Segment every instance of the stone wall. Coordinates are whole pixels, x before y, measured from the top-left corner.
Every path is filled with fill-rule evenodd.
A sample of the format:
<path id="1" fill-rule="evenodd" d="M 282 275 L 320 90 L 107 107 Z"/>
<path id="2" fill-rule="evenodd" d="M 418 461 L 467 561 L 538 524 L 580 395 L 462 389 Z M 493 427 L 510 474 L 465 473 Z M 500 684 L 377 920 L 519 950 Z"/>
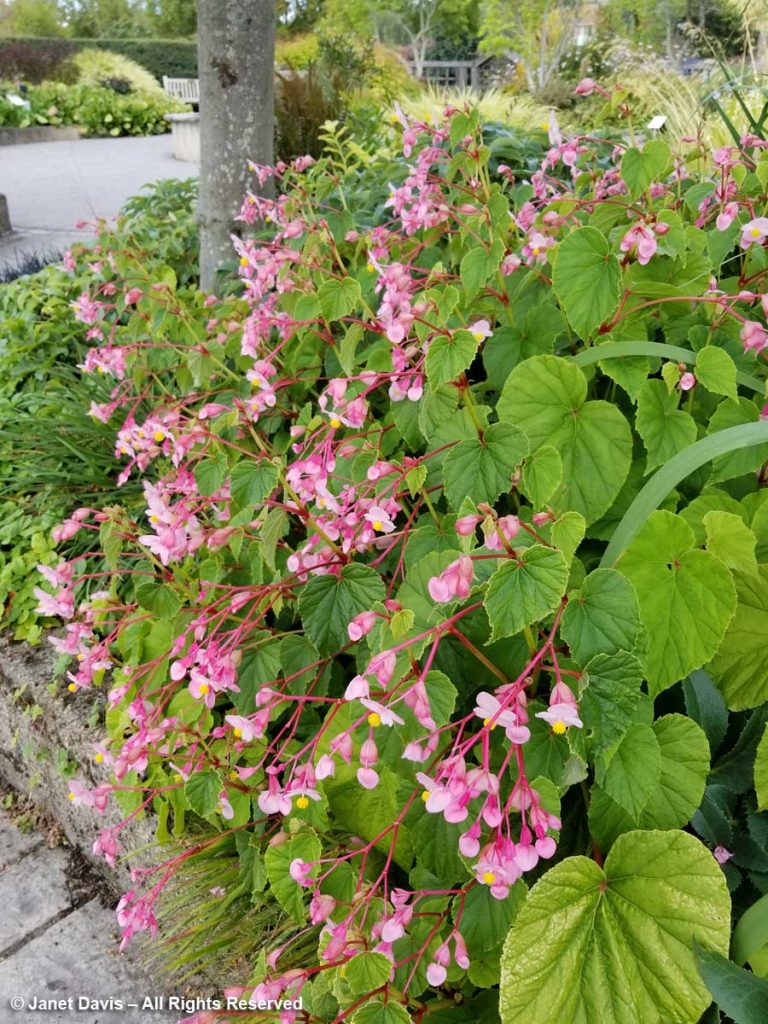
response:
<path id="1" fill-rule="evenodd" d="M 55 653 L 47 642 L 33 648 L 0 636 L 0 779 L 27 796 L 49 816 L 61 825 L 71 845 L 78 849 L 94 864 L 116 895 L 130 887 L 129 869 L 139 860 L 118 861 L 117 871 L 110 870 L 101 858 L 93 857 L 91 847 L 100 829 L 116 824 L 122 818 L 113 800 L 103 816 L 89 808 L 74 807 L 69 799 L 68 779 L 73 776 L 90 787 L 109 781 L 108 770 L 94 761 L 94 745 L 104 738 L 103 721 L 104 696 L 97 691 L 83 691 L 70 695 L 62 682 L 54 683 Z M 147 820 L 130 824 L 121 834 L 121 845 L 128 851 L 139 851 L 145 862 L 152 852 L 153 829 Z"/>

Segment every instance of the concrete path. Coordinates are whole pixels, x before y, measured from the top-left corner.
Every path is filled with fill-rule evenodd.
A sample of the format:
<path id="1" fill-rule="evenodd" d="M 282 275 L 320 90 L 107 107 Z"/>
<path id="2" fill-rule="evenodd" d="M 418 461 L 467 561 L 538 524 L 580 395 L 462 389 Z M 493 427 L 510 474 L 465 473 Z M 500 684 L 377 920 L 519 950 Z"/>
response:
<path id="1" fill-rule="evenodd" d="M 21 834 L 0 811 L 0 1020 L 5 1024 L 161 1024 L 173 1024 L 186 1014 L 164 1009 L 153 1010 L 142 1005 L 145 998 L 153 998 L 153 1006 L 167 1006 L 169 996 L 156 981 L 151 981 L 133 956 L 118 952 L 114 911 L 106 909 L 73 868 L 72 852 L 61 848 L 48 849 L 41 834 Z"/>
<path id="2" fill-rule="evenodd" d="M 16 265 L 23 254 L 42 254 L 61 251 L 74 241 L 90 237 L 89 229 L 76 229 L 76 223 L 115 215 L 127 197 L 139 192 L 145 184 L 165 178 L 198 176 L 198 165 L 174 159 L 171 137 L 169 133 L 161 136 L 49 142 L 0 147 L 0 192 L 7 197 L 14 234 L 0 238 L 0 267 Z"/>

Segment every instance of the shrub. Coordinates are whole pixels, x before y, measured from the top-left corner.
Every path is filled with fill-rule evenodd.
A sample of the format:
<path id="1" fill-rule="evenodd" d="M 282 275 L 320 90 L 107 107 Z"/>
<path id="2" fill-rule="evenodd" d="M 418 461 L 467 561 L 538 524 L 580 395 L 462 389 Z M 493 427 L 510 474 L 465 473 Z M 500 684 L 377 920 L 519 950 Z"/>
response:
<path id="1" fill-rule="evenodd" d="M 72 48 L 61 44 L 60 40 L 0 40 L 0 74 L 2 78 L 33 83 L 49 80 L 68 82 L 74 81 L 75 73 L 71 62 Z"/>
<path id="2" fill-rule="evenodd" d="M 635 145 L 560 135 L 553 122 L 542 166 L 530 175 L 499 166 L 493 176 L 478 113 L 449 107 L 445 121 L 430 125 L 397 115 L 405 161 L 370 155 L 337 137 L 320 160 L 256 171 L 262 185 L 275 173 L 280 198 L 246 197 L 242 220 L 272 226 L 237 244 L 240 287 L 221 298 L 180 294 L 171 275 L 152 275 L 119 249 L 78 311 L 93 341 L 92 358 L 117 379 L 101 415 L 114 426 L 122 479 L 143 481 L 147 511 L 84 508 L 59 529 L 67 537 L 99 532 L 103 555 L 62 563 L 50 577 L 40 607 L 67 620 L 56 647 L 72 656 L 69 690 L 107 686 L 110 776 L 94 791 L 73 780 L 72 800 L 99 810 L 113 793 L 127 818 L 154 808 L 161 843 L 189 829 L 189 840 L 160 865 L 138 870 L 117 911 L 125 939 L 156 926 L 155 907 L 170 879 L 221 853 L 227 881 L 208 890 L 201 915 L 217 900 L 219 921 L 249 893 L 281 915 L 254 938 L 252 977 L 238 979 L 246 998 L 302 997 L 309 1022 L 504 1021 L 697 1022 L 715 993 L 730 1014 L 734 970 L 742 988 L 761 990 L 755 977 L 727 962 L 731 916 L 759 902 L 765 887 L 768 522 L 766 387 L 766 155 L 751 137 L 692 174 L 661 140 Z M 119 827 L 101 833 L 94 848 L 111 862 L 121 852 Z M 734 955 L 761 962 L 755 941 L 734 943 Z M 102 592 L 87 592 L 95 570 Z"/>
<path id="3" fill-rule="evenodd" d="M 164 116 L 168 111 L 182 111 L 188 109 L 185 105 L 168 97 L 160 90 L 151 92 L 133 91 L 127 93 L 102 86 L 65 85 L 60 83 L 45 83 L 29 87 L 25 96 L 30 105 L 29 109 L 12 103 L 0 92 L 0 126 L 23 127 L 39 125 L 63 126 L 72 125 L 81 127 L 85 135 L 93 136 L 153 135 L 167 132 L 170 128 Z"/>
<path id="4" fill-rule="evenodd" d="M 98 48 L 122 55 L 145 68 L 161 83 L 163 75 L 171 77 L 198 77 L 196 41 L 149 39 L 116 39 L 98 38 Z M 0 72 L 4 78 L 13 73 L 6 70 L 7 62 L 16 53 L 16 61 L 23 59 L 24 74 L 19 75 L 32 83 L 60 76 L 54 73 L 57 65 L 61 66 L 67 59 L 83 49 L 93 49 L 94 39 L 47 39 L 29 38 L 25 39 L 0 39 Z"/>
<path id="5" fill-rule="evenodd" d="M 103 86 L 119 92 L 127 91 L 136 91 L 165 96 L 162 88 L 152 74 L 134 61 L 119 54 L 99 49 L 84 49 L 75 54 L 71 61 L 75 69 L 77 84 L 88 86 Z M 128 90 L 121 87 L 116 89 L 108 82 L 125 82 L 128 86 Z"/>

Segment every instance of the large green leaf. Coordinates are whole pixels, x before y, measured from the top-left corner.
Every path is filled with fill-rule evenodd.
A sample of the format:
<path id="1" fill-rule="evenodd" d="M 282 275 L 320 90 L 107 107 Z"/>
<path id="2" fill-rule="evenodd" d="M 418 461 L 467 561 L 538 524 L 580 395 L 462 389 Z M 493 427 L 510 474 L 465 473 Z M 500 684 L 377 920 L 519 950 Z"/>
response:
<path id="1" fill-rule="evenodd" d="M 736 591 L 730 572 L 720 559 L 710 553 L 694 549 L 694 533 L 682 518 L 666 511 L 655 511 L 620 560 L 618 566 L 634 585 L 640 607 L 640 616 L 648 636 L 647 676 L 651 693 L 656 694 L 708 662 L 717 651 L 736 606 Z"/>
<path id="2" fill-rule="evenodd" d="M 660 756 L 660 769 L 658 783 L 651 791 L 646 803 L 638 817 L 634 818 L 607 793 L 598 786 L 593 787 L 589 811 L 590 830 L 603 850 L 609 848 L 619 835 L 639 826 L 646 829 L 669 829 L 680 828 L 689 822 L 701 804 L 710 767 L 709 746 L 705 735 L 698 725 L 682 715 L 673 714 L 662 717 L 653 723 L 653 731 L 657 739 Z"/>
<path id="3" fill-rule="evenodd" d="M 739 514 L 714 509 L 704 514 L 702 521 L 706 534 L 706 549 L 716 555 L 731 569 L 750 574 L 757 573 L 757 562 L 755 554 L 757 539 Z"/>
<path id="4" fill-rule="evenodd" d="M 327 653 L 344 645 L 347 641 L 347 627 L 352 618 L 361 612 L 372 609 L 374 604 L 385 599 L 385 589 L 380 575 L 373 569 L 357 563 L 352 563 L 343 567 L 338 575 L 331 574 L 312 577 L 302 590 L 299 599 L 299 609 L 306 632 L 321 652 Z"/>
<path id="5" fill-rule="evenodd" d="M 664 381 L 656 379 L 646 380 L 641 388 L 638 396 L 636 422 L 637 430 L 643 440 L 647 453 L 646 471 L 650 471 L 666 462 L 673 456 L 690 445 L 696 440 L 697 432 L 696 423 L 692 417 L 678 408 L 679 391 L 669 392 Z"/>
<path id="6" fill-rule="evenodd" d="M 657 738 L 652 727 L 639 723 L 630 725 L 617 743 L 603 753 L 596 765 L 596 781 L 615 802 L 637 820 L 648 802 L 652 792 L 657 788 L 660 778 L 661 755 Z"/>
<path id="7" fill-rule="evenodd" d="M 494 572 L 489 581 L 484 605 L 492 628 L 492 640 L 518 633 L 525 627 L 545 617 L 557 608 L 563 595 L 568 579 L 568 567 L 563 554 L 558 550 L 536 544 L 519 552 L 518 558 L 506 561 Z"/>
<path id="8" fill-rule="evenodd" d="M 588 575 L 579 590 L 569 594 L 567 605 L 562 618 L 561 633 L 578 663 L 583 666 L 598 653 L 613 654 L 620 650 L 632 651 L 641 628 L 637 598 L 630 582 L 619 571 L 598 569 Z"/>
<path id="9" fill-rule="evenodd" d="M 712 663 L 711 671 L 731 711 L 757 707 L 768 699 L 768 576 L 768 563 L 759 566 L 757 574 L 735 573 L 737 599 L 736 612 Z"/>
<path id="10" fill-rule="evenodd" d="M 556 448 L 562 458 L 564 483 L 554 499 L 558 506 L 580 512 L 590 524 L 606 512 L 618 494 L 630 468 L 632 456 L 631 432 L 625 419 L 616 407 L 604 401 L 586 401 L 587 381 L 581 370 L 565 359 L 552 356 L 535 356 L 515 367 L 507 380 L 497 406 L 498 415 L 521 428 L 528 438 L 533 453 L 544 445 Z"/>
<path id="11" fill-rule="evenodd" d="M 671 164 L 671 152 L 669 146 L 661 139 L 652 139 L 644 144 L 643 150 L 633 147 L 626 150 L 621 161 L 621 176 L 629 188 L 630 194 L 633 198 L 638 196 L 647 189 L 652 182 L 660 180 L 669 169 Z"/>
<path id="12" fill-rule="evenodd" d="M 697 353 L 695 369 L 697 380 L 710 391 L 737 400 L 737 371 L 733 361 L 726 351 L 713 345 L 708 345 Z"/>
<path id="13" fill-rule="evenodd" d="M 694 935 L 706 948 L 727 952 L 730 929 L 730 901 L 724 876 L 710 852 L 695 838 L 683 832 L 631 832 L 619 838 L 601 868 L 587 857 L 571 857 L 553 867 L 533 887 L 508 936 L 502 956 L 500 1013 L 503 1024 L 526 1020 L 548 1024 L 695 1024 L 711 999 L 697 975 L 691 946 Z"/>
<path id="14" fill-rule="evenodd" d="M 493 503 L 501 494 L 510 490 L 512 473 L 528 452 L 528 443 L 523 433 L 511 424 L 503 421 L 490 425 L 481 435 L 462 441 L 448 452 L 443 467 L 446 494 L 452 507 L 458 509 L 465 497 L 469 494 L 475 502 Z"/>
<path id="15" fill-rule="evenodd" d="M 586 685 L 580 697 L 580 710 L 585 730 L 595 752 L 600 752 L 616 743 L 636 717 L 640 705 L 649 699 L 640 688 L 643 677 L 642 665 L 634 654 L 623 650 L 612 655 L 598 654 L 587 664 L 582 678 Z"/>
<path id="16" fill-rule="evenodd" d="M 621 272 L 617 257 L 610 249 L 607 239 L 598 229 L 590 226 L 583 226 L 574 230 L 559 243 L 554 260 L 553 287 L 574 330 L 580 337 L 586 340 L 618 307 Z"/>
<path id="17" fill-rule="evenodd" d="M 441 334 L 431 342 L 426 358 L 427 379 L 432 387 L 453 380 L 473 362 L 479 343 L 470 331 L 459 330 L 445 334 Z"/>

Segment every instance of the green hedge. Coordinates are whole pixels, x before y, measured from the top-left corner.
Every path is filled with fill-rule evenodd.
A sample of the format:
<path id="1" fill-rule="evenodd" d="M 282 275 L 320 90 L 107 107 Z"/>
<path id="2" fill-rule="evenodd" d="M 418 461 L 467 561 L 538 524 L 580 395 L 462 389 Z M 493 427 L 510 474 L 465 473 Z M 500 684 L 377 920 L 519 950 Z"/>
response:
<path id="1" fill-rule="evenodd" d="M 5 52 L 10 57 L 22 43 L 25 49 L 39 49 L 42 54 L 49 55 L 57 50 L 61 52 L 62 60 L 84 48 L 98 48 L 111 50 L 136 61 L 148 70 L 161 82 L 163 74 L 172 77 L 198 77 L 196 41 L 153 39 L 102 39 L 32 38 L 0 38 L 0 67 L 3 67 Z"/>

